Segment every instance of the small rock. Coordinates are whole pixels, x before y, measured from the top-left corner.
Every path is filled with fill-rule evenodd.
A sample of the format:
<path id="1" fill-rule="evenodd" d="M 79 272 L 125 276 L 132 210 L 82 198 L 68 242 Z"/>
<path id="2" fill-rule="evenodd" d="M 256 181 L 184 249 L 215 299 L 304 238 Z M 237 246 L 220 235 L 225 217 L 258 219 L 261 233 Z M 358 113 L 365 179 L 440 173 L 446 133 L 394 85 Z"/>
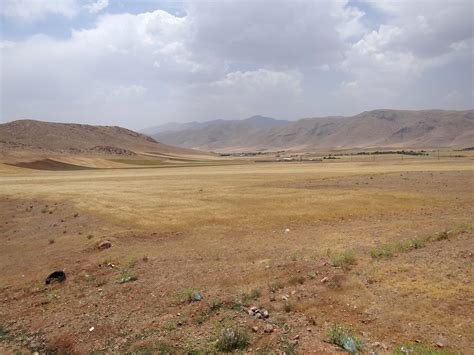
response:
<path id="1" fill-rule="evenodd" d="M 291 295 L 295 295 L 296 294 L 296 290 L 292 290 L 291 293 Z"/>
<path id="2" fill-rule="evenodd" d="M 262 310 L 262 311 L 261 313 L 264 318 L 268 318 L 269 316 L 269 312 L 266 310 Z"/>
<path id="3" fill-rule="evenodd" d="M 322 283 L 326 283 L 329 279 L 328 277 L 325 277 L 319 281 Z"/>
<path id="4" fill-rule="evenodd" d="M 282 300 L 287 301 L 289 297 L 288 295 L 284 295 L 283 297 L 282 295 Z"/>
<path id="5" fill-rule="evenodd" d="M 255 316 L 257 319 L 261 319 L 262 318 L 262 314 L 260 313 L 256 313 Z"/>
<path id="6" fill-rule="evenodd" d="M 311 328 L 307 328 L 307 331 L 310 332 L 313 330 Z"/>
<path id="7" fill-rule="evenodd" d="M 248 311 L 249 316 L 250 315 L 253 316 L 254 314 L 254 310 L 253 312 L 250 308 Z"/>
<path id="8" fill-rule="evenodd" d="M 298 340 L 301 338 L 299 337 L 301 336 L 297 335 L 295 336 L 294 336 L 293 340 Z"/>
<path id="9" fill-rule="evenodd" d="M 90 332 L 94 331 L 95 327 L 92 327 L 90 328 L 89 329 Z"/>
<path id="10" fill-rule="evenodd" d="M 101 250 L 110 248 L 112 245 L 112 243 L 110 241 L 106 240 L 103 241 L 98 244 L 98 249 L 100 249 Z"/>
<path id="11" fill-rule="evenodd" d="M 257 326 L 253 326 L 255 327 L 252 327 L 252 331 L 256 333 L 257 333 L 259 329 Z"/>
<path id="12" fill-rule="evenodd" d="M 196 293 L 192 296 L 191 300 L 196 302 L 197 301 L 201 301 L 202 299 L 202 295 L 200 293 Z"/>
<path id="13" fill-rule="evenodd" d="M 287 227 L 284 231 L 285 233 L 289 233 L 290 231 L 289 227 L 288 229 Z"/>
<path id="14" fill-rule="evenodd" d="M 267 333 L 272 333 L 274 331 L 274 327 L 270 324 L 267 324 L 264 329 L 264 332 Z"/>
<path id="15" fill-rule="evenodd" d="M 449 342 L 448 339 L 443 336 L 440 336 L 436 338 L 435 345 L 440 348 L 446 347 L 449 346 Z"/>
<path id="16" fill-rule="evenodd" d="M 253 312 L 255 312 L 259 309 L 255 306 L 251 306 L 253 307 L 250 307 L 250 310 Z"/>

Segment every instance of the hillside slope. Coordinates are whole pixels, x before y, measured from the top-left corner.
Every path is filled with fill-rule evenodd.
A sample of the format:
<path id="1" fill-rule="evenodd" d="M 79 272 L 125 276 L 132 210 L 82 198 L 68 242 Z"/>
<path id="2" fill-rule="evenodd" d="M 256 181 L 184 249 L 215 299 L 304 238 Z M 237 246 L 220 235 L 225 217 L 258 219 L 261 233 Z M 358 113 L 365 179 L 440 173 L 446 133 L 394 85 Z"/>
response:
<path id="1" fill-rule="evenodd" d="M 148 136 L 123 128 L 115 126 L 98 126 L 78 124 L 55 123 L 31 120 L 19 120 L 0 125 L 0 151 L 7 151 L 30 150 L 35 151 L 61 153 L 130 155 L 134 155 L 138 153 L 151 152 L 165 154 L 196 154 L 199 153 L 189 149 L 175 147 L 163 144 Z"/>
<path id="2" fill-rule="evenodd" d="M 272 127 L 257 128 L 234 121 L 211 122 L 202 127 L 160 133 L 153 136 L 161 141 L 170 144 L 204 150 L 229 151 L 269 150 L 292 149 L 296 150 L 313 149 L 384 148 L 425 148 L 448 147 L 465 147 L 473 145 L 474 137 L 474 110 L 460 111 L 430 110 L 417 111 L 395 110 L 373 110 L 349 117 L 328 117 L 303 119 Z"/>

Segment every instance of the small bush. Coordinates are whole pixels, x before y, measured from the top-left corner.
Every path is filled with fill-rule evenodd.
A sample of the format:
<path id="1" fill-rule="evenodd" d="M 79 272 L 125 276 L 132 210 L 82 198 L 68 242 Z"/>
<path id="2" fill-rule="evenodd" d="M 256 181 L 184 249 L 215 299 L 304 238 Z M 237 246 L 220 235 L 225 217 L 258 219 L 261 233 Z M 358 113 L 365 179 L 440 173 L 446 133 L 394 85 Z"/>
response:
<path id="1" fill-rule="evenodd" d="M 55 242 L 55 238 L 53 237 L 49 237 L 48 240 L 49 244 L 54 244 Z"/>
<path id="2" fill-rule="evenodd" d="M 292 311 L 294 307 L 293 303 L 292 303 L 288 301 L 287 300 L 283 306 L 283 310 L 288 313 Z"/>
<path id="3" fill-rule="evenodd" d="M 220 335 L 216 343 L 216 347 L 218 351 L 225 352 L 231 352 L 235 350 L 240 350 L 244 349 L 248 346 L 249 342 L 249 337 L 247 333 L 239 331 L 238 329 L 228 328 L 222 330 Z"/>
<path id="4" fill-rule="evenodd" d="M 200 294 L 199 293 L 199 292 L 193 289 L 189 288 L 184 288 L 186 289 L 183 289 L 176 294 L 176 300 L 178 304 L 181 303 L 189 303 L 193 302 L 195 297 Z"/>
<path id="5" fill-rule="evenodd" d="M 126 269 L 121 272 L 118 282 L 122 284 L 122 283 L 126 283 L 135 281 L 138 279 L 137 275 L 130 271 Z"/>
<path id="6" fill-rule="evenodd" d="M 251 301 L 256 300 L 261 297 L 261 293 L 260 290 L 256 289 L 252 289 L 248 294 L 246 293 L 242 295 L 242 299 L 241 300 L 243 304 L 246 304 Z"/>
<path id="7" fill-rule="evenodd" d="M 327 335 L 328 337 L 328 342 L 334 344 L 351 353 L 355 353 L 363 348 L 363 342 L 359 339 L 354 336 L 351 329 L 342 325 L 334 324 L 328 331 Z"/>
<path id="8" fill-rule="evenodd" d="M 331 262 L 332 266 L 337 267 L 341 267 L 345 269 L 351 268 L 350 267 L 350 266 L 355 264 L 356 262 L 356 255 L 354 251 L 348 250 L 336 255 L 331 256 Z"/>
<path id="9" fill-rule="evenodd" d="M 382 246 L 377 248 L 373 248 L 370 250 L 370 254 L 373 258 L 390 257 L 394 255 L 394 253 L 393 248 L 389 245 L 384 245 Z"/>
<path id="10" fill-rule="evenodd" d="M 223 302 L 219 299 L 212 299 L 209 304 L 210 310 L 212 311 L 216 311 L 220 309 L 223 305 Z"/>

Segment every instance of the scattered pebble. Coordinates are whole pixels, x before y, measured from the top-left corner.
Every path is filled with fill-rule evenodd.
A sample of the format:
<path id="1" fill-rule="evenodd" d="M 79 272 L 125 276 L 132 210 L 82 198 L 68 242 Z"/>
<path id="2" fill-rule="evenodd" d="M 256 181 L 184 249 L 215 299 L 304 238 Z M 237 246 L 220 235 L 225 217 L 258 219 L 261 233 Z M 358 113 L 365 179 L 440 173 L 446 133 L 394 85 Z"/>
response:
<path id="1" fill-rule="evenodd" d="M 265 309 L 259 309 L 255 306 L 253 306 L 248 310 L 248 314 L 255 317 L 257 319 L 264 319 L 269 318 L 269 312 Z"/>

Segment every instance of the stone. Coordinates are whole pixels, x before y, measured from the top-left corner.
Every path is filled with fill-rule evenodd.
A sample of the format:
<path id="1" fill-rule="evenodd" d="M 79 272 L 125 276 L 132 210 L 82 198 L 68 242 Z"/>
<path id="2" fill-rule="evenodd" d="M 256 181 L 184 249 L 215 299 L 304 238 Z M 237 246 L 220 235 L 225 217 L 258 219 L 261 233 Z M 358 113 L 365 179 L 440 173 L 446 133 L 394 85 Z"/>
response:
<path id="1" fill-rule="evenodd" d="M 265 325 L 264 332 L 267 333 L 272 333 L 274 331 L 274 327 L 270 324 L 266 324 L 268 325 Z"/>
<path id="2" fill-rule="evenodd" d="M 328 277 L 325 277 L 319 281 L 322 283 L 326 283 L 329 279 Z"/>
<path id="3" fill-rule="evenodd" d="M 112 245 L 112 243 L 110 241 L 106 240 L 103 241 L 98 244 L 98 249 L 100 249 L 101 250 L 110 248 Z"/>
<path id="4" fill-rule="evenodd" d="M 269 312 L 266 310 L 262 310 L 262 311 L 261 313 L 264 318 L 268 318 L 269 316 Z"/>
<path id="5" fill-rule="evenodd" d="M 435 341 L 435 345 L 440 348 L 446 347 L 450 345 L 448 339 L 446 337 L 442 336 L 438 336 Z"/>
<path id="6" fill-rule="evenodd" d="M 253 326 L 252 329 L 253 332 L 257 333 L 259 329 L 257 326 Z"/>

